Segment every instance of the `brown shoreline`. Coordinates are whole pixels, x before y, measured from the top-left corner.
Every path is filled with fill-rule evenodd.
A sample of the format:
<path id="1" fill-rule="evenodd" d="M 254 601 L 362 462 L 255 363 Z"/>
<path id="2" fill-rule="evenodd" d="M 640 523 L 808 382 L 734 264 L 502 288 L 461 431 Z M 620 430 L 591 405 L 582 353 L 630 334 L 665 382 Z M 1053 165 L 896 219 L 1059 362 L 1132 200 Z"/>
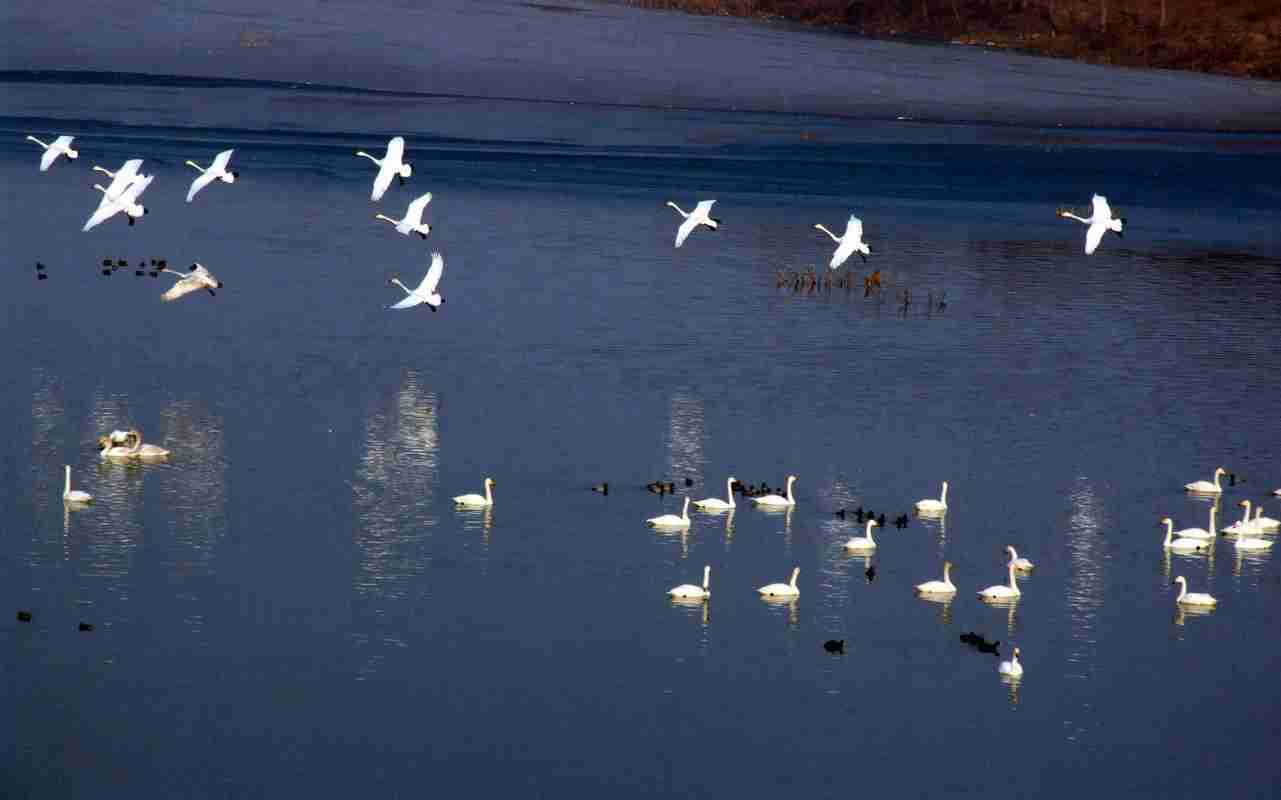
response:
<path id="1" fill-rule="evenodd" d="M 701 14 L 787 20 L 822 27 L 840 27 L 871 38 L 899 38 L 1014 48 L 1036 54 L 1113 65 L 1187 70 L 1281 81 L 1281 0 L 624 0 L 631 5 Z"/>

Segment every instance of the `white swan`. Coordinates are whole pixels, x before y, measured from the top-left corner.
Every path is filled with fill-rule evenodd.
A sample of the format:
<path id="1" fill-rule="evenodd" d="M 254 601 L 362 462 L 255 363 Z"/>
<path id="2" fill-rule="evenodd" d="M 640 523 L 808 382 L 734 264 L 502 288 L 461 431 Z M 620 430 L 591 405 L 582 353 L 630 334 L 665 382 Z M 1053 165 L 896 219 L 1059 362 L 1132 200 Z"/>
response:
<path id="1" fill-rule="evenodd" d="M 775 494 L 752 498 L 753 503 L 759 506 L 778 508 L 782 508 L 795 506 L 795 502 L 792 488 L 797 476 L 793 475 L 788 475 L 786 482 L 786 497 Z"/>
<path id="2" fill-rule="evenodd" d="M 878 524 L 874 519 L 866 519 L 865 537 L 855 537 L 850 539 L 844 544 L 844 548 L 848 550 L 868 551 L 876 549 L 877 545 L 872 536 L 872 528 Z"/>
<path id="3" fill-rule="evenodd" d="M 1034 563 L 1028 559 L 1019 557 L 1016 550 L 1013 546 L 1007 546 L 1006 551 L 1010 558 L 1009 563 L 1013 565 L 1017 570 L 1030 570 L 1034 568 Z"/>
<path id="4" fill-rule="evenodd" d="M 155 176 L 142 176 L 138 171 L 142 163 L 142 159 L 130 159 L 114 173 L 95 165 L 92 170 L 101 172 L 112 178 L 112 182 L 105 188 L 98 184 L 92 186 L 103 194 L 98 207 L 83 227 L 81 231 L 87 231 L 120 212 L 125 212 L 131 227 L 134 221 L 147 213 L 146 208 L 138 202 L 139 195 L 150 185 Z"/>
<path id="5" fill-rule="evenodd" d="M 948 509 L 947 502 L 948 482 L 943 480 L 941 495 L 939 499 L 922 499 L 915 504 L 916 510 L 920 513 L 937 513 L 944 512 Z"/>
<path id="6" fill-rule="evenodd" d="M 408 296 L 388 308 L 392 309 L 404 309 L 426 304 L 434 313 L 443 303 L 443 296 L 436 290 L 443 274 L 443 258 L 439 252 L 433 252 L 429 269 L 422 281 L 415 289 L 411 290 L 396 277 L 391 278 L 389 282 L 398 286 L 404 290 Z"/>
<path id="7" fill-rule="evenodd" d="M 690 499 L 687 495 L 684 499 L 682 514 L 678 516 L 673 514 L 667 514 L 648 519 L 646 523 L 654 527 L 673 528 L 688 528 L 691 523 L 688 513 L 690 503 Z"/>
<path id="8" fill-rule="evenodd" d="M 143 443 L 141 432 L 137 429 L 130 429 L 127 433 L 123 444 L 116 444 L 115 436 L 117 432 L 113 432 L 109 437 L 102 437 L 98 440 L 102 458 L 119 459 L 162 459 L 170 456 L 170 451 L 161 447 Z"/>
<path id="9" fill-rule="evenodd" d="M 979 597 L 986 600 L 991 599 L 1006 599 L 1019 597 L 1021 594 L 1016 582 L 1016 569 L 1012 562 L 1008 566 L 1009 585 L 998 585 L 990 586 L 977 592 Z"/>
<path id="10" fill-rule="evenodd" d="M 945 561 L 943 567 L 943 579 L 929 581 L 915 586 L 915 591 L 920 594 L 950 595 L 956 593 L 957 589 L 950 579 L 950 570 L 953 564 L 949 561 Z"/>
<path id="11" fill-rule="evenodd" d="M 1212 545 L 1211 541 L 1193 538 L 1182 538 L 1174 539 L 1172 531 L 1172 520 L 1167 517 L 1161 521 L 1166 527 L 1166 534 L 1163 544 L 1164 548 L 1181 552 L 1189 552 L 1208 551 Z"/>
<path id="12" fill-rule="evenodd" d="M 78 490 L 72 490 L 71 485 L 71 466 L 65 465 L 65 477 L 63 498 L 65 503 L 76 504 L 85 504 L 93 502 L 93 497 L 89 493 Z"/>
<path id="13" fill-rule="evenodd" d="M 1198 528 L 1192 528 L 1184 529 L 1174 532 L 1174 536 L 1182 538 L 1205 540 L 1212 540 L 1216 538 L 1218 534 L 1216 524 L 1217 506 L 1211 505 L 1209 512 L 1209 530 Z"/>
<path id="14" fill-rule="evenodd" d="M 687 213 L 672 201 L 667 201 L 667 205 L 672 207 L 686 219 L 679 227 L 675 240 L 675 247 L 680 248 L 686 239 L 695 228 L 701 225 L 713 230 L 718 229 L 719 221 L 710 217 L 710 211 L 716 200 L 705 200 L 699 202 L 691 212 Z"/>
<path id="15" fill-rule="evenodd" d="M 1274 490 L 1273 495 L 1279 497 L 1281 497 L 1281 488 Z"/>
<path id="16" fill-rule="evenodd" d="M 1221 475 L 1226 474 L 1226 469 L 1219 467 L 1214 471 L 1213 482 L 1202 480 L 1196 481 L 1185 485 L 1185 491 L 1193 493 L 1206 494 L 1221 494 L 1222 490 L 1219 479 Z"/>
<path id="17" fill-rule="evenodd" d="M 481 495 L 472 493 L 453 497 L 453 501 L 456 505 L 474 507 L 489 507 L 493 505 L 492 488 L 495 484 L 493 480 L 487 477 L 484 481 L 485 495 Z"/>
<path id="18" fill-rule="evenodd" d="M 404 137 L 396 136 L 389 140 L 386 153 L 383 159 L 379 159 L 363 151 L 357 151 L 355 155 L 364 157 L 379 165 L 379 171 L 375 179 L 371 196 L 371 201 L 379 201 L 389 186 L 393 177 L 397 177 L 403 187 L 404 180 L 412 175 L 412 168 L 410 164 L 403 162 L 405 142 Z"/>
<path id="19" fill-rule="evenodd" d="M 693 504 L 696 508 L 706 511 L 723 511 L 732 509 L 736 507 L 732 486 L 736 479 L 731 475 L 727 480 L 727 495 L 728 501 L 722 500 L 718 498 L 708 498 L 693 502 Z"/>
<path id="20" fill-rule="evenodd" d="M 219 289 L 223 287 L 223 283 L 217 279 L 202 265 L 194 262 L 189 268 L 189 272 L 185 273 L 165 267 L 154 271 L 152 274 L 157 276 L 161 273 L 167 273 L 178 275 L 180 279 L 161 295 L 161 299 L 166 302 L 171 302 L 193 292 L 203 289 L 208 291 L 210 295 L 217 296 L 213 289 Z"/>
<path id="21" fill-rule="evenodd" d="M 71 160 L 78 159 L 79 152 L 69 146 L 75 137 L 66 135 L 59 136 L 51 143 L 47 144 L 34 136 L 28 135 L 26 139 L 36 143 L 45 149 L 40 162 L 40 172 L 47 171 L 59 155 L 64 155 Z"/>
<path id="22" fill-rule="evenodd" d="M 854 252 L 859 252 L 865 263 L 870 250 L 867 244 L 862 241 L 863 227 L 861 220 L 852 214 L 848 219 L 844 235 L 839 237 L 820 224 L 815 224 L 815 228 L 825 233 L 835 241 L 838 245 L 829 263 L 829 268 L 834 270 L 841 266 Z"/>
<path id="23" fill-rule="evenodd" d="M 763 596 L 770 597 L 795 597 L 799 596 L 799 591 L 796 584 L 800 569 L 798 566 L 793 569 L 789 583 L 774 583 L 763 586 L 758 589 L 758 593 Z"/>
<path id="24" fill-rule="evenodd" d="M 1007 675 L 1013 677 L 1021 677 L 1023 674 L 1023 668 L 1018 659 L 1022 651 L 1016 646 L 1013 650 L 1010 661 L 1003 661 L 998 664 L 998 673 L 1002 675 Z"/>
<path id="25" fill-rule="evenodd" d="M 1281 521 L 1268 517 L 1263 516 L 1263 505 L 1261 502 L 1256 508 L 1256 513 L 1253 522 L 1254 528 L 1256 532 L 1269 532 L 1281 530 Z"/>
<path id="26" fill-rule="evenodd" d="M 669 590 L 667 594 L 674 599 L 706 599 L 710 597 L 709 583 L 710 577 L 710 565 L 706 565 L 704 569 L 703 583 L 701 587 L 696 585 L 686 584 L 677 586 Z"/>
<path id="27" fill-rule="evenodd" d="M 1217 600 L 1209 594 L 1201 593 L 1189 593 L 1187 590 L 1187 582 L 1184 576 L 1180 575 L 1173 581 L 1172 585 L 1177 584 L 1181 585 L 1181 590 L 1176 599 L 1177 604 L 1203 606 L 1211 606 L 1216 604 Z"/>
<path id="28" fill-rule="evenodd" d="M 186 197 L 186 202 L 191 203 L 195 195 L 206 186 L 216 179 L 232 185 L 238 177 L 240 173 L 226 169 L 234 149 L 228 149 L 218 153 L 214 160 L 208 168 L 203 168 L 196 162 L 188 160 L 184 164 L 191 166 L 201 173 L 192 183 Z"/>
<path id="29" fill-rule="evenodd" d="M 1123 237 L 1123 226 L 1126 221 L 1124 217 L 1114 218 L 1106 198 L 1095 193 L 1092 198 L 1092 215 L 1088 218 L 1083 218 L 1063 209 L 1057 213 L 1061 217 L 1073 219 L 1088 225 L 1087 235 L 1085 245 L 1085 254 L 1092 254 L 1098 247 L 1106 231 L 1110 230 Z"/>
<path id="30" fill-rule="evenodd" d="M 1243 515 L 1241 519 L 1225 527 L 1222 531 L 1223 534 L 1234 536 L 1257 532 L 1258 530 L 1250 516 L 1251 504 L 1249 500 L 1242 500 L 1238 504 L 1243 510 Z"/>
<path id="31" fill-rule="evenodd" d="M 380 214 L 375 214 L 375 219 L 380 219 L 395 225 L 395 230 L 399 233 L 407 236 L 416 232 L 422 239 L 426 239 L 431 230 L 431 225 L 422 222 L 422 216 L 426 206 L 432 199 L 432 193 L 428 192 L 413 200 L 409 205 L 403 218 L 399 220 Z"/>

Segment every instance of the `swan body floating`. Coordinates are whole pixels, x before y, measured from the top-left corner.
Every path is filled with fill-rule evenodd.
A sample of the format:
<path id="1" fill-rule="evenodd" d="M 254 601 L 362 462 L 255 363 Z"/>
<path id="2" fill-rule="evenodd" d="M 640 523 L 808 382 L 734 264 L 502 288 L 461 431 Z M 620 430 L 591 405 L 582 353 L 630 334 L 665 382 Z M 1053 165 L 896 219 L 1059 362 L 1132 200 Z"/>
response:
<path id="1" fill-rule="evenodd" d="M 950 570 L 952 566 L 951 562 L 945 561 L 943 567 L 943 578 L 941 581 L 937 580 L 929 581 L 915 586 L 916 592 L 920 594 L 946 595 L 951 595 L 956 593 L 957 589 L 950 579 Z"/>
<path id="2" fill-rule="evenodd" d="M 79 152 L 70 146 L 75 137 L 64 135 L 59 136 L 51 143 L 47 144 L 34 136 L 28 135 L 26 139 L 40 145 L 44 150 L 40 163 L 40 172 L 47 171 L 59 155 L 64 155 L 72 161 L 78 158 Z"/>
<path id="3" fill-rule="evenodd" d="M 1256 508 L 1256 513 L 1253 522 L 1254 528 L 1256 532 L 1269 532 L 1281 530 L 1281 521 L 1268 517 L 1263 516 L 1263 506 L 1261 502 Z"/>
<path id="4" fill-rule="evenodd" d="M 1211 595 L 1203 593 L 1189 593 L 1187 590 L 1187 582 L 1185 577 L 1181 575 L 1176 577 L 1172 584 L 1178 584 L 1182 586 L 1179 594 L 1176 599 L 1177 603 L 1183 605 L 1208 606 L 1212 606 L 1217 604 L 1217 600 Z"/>
<path id="5" fill-rule="evenodd" d="M 935 514 L 944 512 L 948 509 L 947 502 L 948 482 L 944 481 L 942 484 L 941 496 L 938 500 L 930 498 L 919 500 L 915 505 L 916 510 L 920 513 L 928 514 L 933 513 Z"/>
<path id="6" fill-rule="evenodd" d="M 1249 519 L 1250 501 L 1244 500 L 1240 503 L 1245 509 L 1245 519 L 1249 521 L 1238 530 L 1238 538 L 1234 539 L 1234 543 L 1238 550 L 1254 551 L 1265 550 L 1272 546 L 1272 541 L 1263 538 L 1251 537 L 1245 534 L 1260 532 L 1259 526 L 1254 521 Z"/>
<path id="7" fill-rule="evenodd" d="M 118 431 L 114 431 L 109 436 L 99 437 L 100 456 L 105 459 L 137 459 L 141 460 L 166 458 L 170 455 L 170 451 L 161 447 L 143 443 L 140 431 L 136 429 L 130 429 L 126 434 L 123 444 L 117 444 L 115 437 Z"/>
<path id="8" fill-rule="evenodd" d="M 1016 582 L 1016 568 L 1012 562 L 1007 565 L 1008 569 L 1008 585 L 998 585 L 990 586 L 981 590 L 977 593 L 979 597 L 986 600 L 999 599 L 1008 599 L 1020 597 L 1021 593 Z"/>
<path id="9" fill-rule="evenodd" d="M 1174 532 L 1174 536 L 1181 538 L 1204 540 L 1212 540 L 1216 538 L 1218 534 L 1216 523 L 1217 508 L 1212 505 L 1209 510 L 1209 530 L 1198 528 L 1189 528 Z"/>
<path id="10" fill-rule="evenodd" d="M 731 475 L 727 481 L 727 493 L 728 501 L 717 498 L 708 498 L 694 502 L 693 505 L 697 508 L 704 511 L 724 511 L 736 508 L 733 490 L 733 485 L 736 479 Z"/>
<path id="11" fill-rule="evenodd" d="M 201 173 L 192 183 L 186 196 L 186 202 L 191 203 L 195 195 L 216 179 L 232 185 L 239 176 L 239 172 L 226 169 L 234 149 L 228 149 L 218 153 L 214 160 L 208 168 L 203 168 L 197 163 L 188 159 L 185 163 Z"/>
<path id="12" fill-rule="evenodd" d="M 1226 469 L 1219 467 L 1214 471 L 1213 482 L 1202 480 L 1196 481 L 1185 485 L 1185 490 L 1190 493 L 1207 494 L 1222 494 L 1222 489 L 1220 483 L 1220 476 L 1226 474 Z"/>
<path id="13" fill-rule="evenodd" d="M 865 263 L 871 249 L 862 241 L 863 225 L 858 217 L 851 215 L 848 220 L 843 236 L 839 237 L 820 224 L 815 224 L 815 228 L 825 233 L 835 241 L 838 245 L 829 263 L 829 268 L 834 270 L 840 267 L 854 252 L 858 252 Z"/>
<path id="14" fill-rule="evenodd" d="M 161 295 L 161 299 L 166 302 L 171 302 L 191 293 L 204 289 L 212 296 L 217 296 L 213 289 L 221 289 L 224 284 L 213 276 L 204 266 L 198 263 L 193 263 L 189 268 L 189 272 L 185 273 L 165 267 L 155 270 L 152 274 L 157 276 L 161 273 L 169 273 L 181 277 L 170 288 Z"/>
<path id="15" fill-rule="evenodd" d="M 795 506 L 795 502 L 792 488 L 793 484 L 798 477 L 794 475 L 788 475 L 786 483 L 786 497 L 775 494 L 770 494 L 760 497 L 752 498 L 752 502 L 758 506 L 781 508 Z"/>
<path id="16" fill-rule="evenodd" d="M 768 597 L 799 597 L 799 591 L 796 584 L 800 569 L 799 567 L 794 567 L 789 583 L 773 583 L 759 588 L 758 593 L 763 596 Z"/>
<path id="17" fill-rule="evenodd" d="M 686 239 L 696 227 L 703 226 L 715 231 L 720 223 L 709 215 L 715 200 L 705 200 L 699 202 L 691 212 L 687 213 L 672 201 L 668 201 L 667 205 L 675 209 L 686 220 L 679 226 L 675 240 L 675 247 L 680 248 Z"/>
<path id="18" fill-rule="evenodd" d="M 1173 538 L 1172 526 L 1173 522 L 1168 516 L 1161 521 L 1167 527 L 1163 547 L 1178 552 L 1201 552 L 1208 551 L 1212 545 L 1210 540 L 1206 540 L 1194 538 Z"/>
<path id="19" fill-rule="evenodd" d="M 495 484 L 493 480 L 487 477 L 484 481 L 484 486 L 485 494 L 481 495 L 472 493 L 453 497 L 453 501 L 456 505 L 478 507 L 488 507 L 493 505 L 492 488 Z"/>
<path id="20" fill-rule="evenodd" d="M 654 527 L 671 528 L 688 528 L 691 523 L 688 513 L 690 503 L 690 499 L 687 495 L 684 500 L 683 509 L 681 515 L 668 514 L 648 519 L 646 523 Z"/>
<path id="21" fill-rule="evenodd" d="M 1237 504 L 1243 508 L 1243 514 L 1241 519 L 1225 527 L 1222 531 L 1223 534 L 1235 536 L 1259 531 L 1250 515 L 1251 504 L 1249 500 L 1243 500 Z"/>
<path id="22" fill-rule="evenodd" d="M 1281 488 L 1274 490 L 1273 495 L 1279 497 L 1281 497 Z"/>
<path id="23" fill-rule="evenodd" d="M 380 214 L 375 214 L 375 219 L 383 220 L 394 225 L 397 232 L 403 235 L 418 234 L 422 239 L 426 239 L 431 229 L 430 225 L 422 222 L 422 216 L 426 206 L 432 199 L 432 193 L 428 192 L 413 200 L 409 205 L 403 218 L 399 220 Z"/>
<path id="24" fill-rule="evenodd" d="M 142 163 L 142 159 L 130 159 L 114 173 L 96 165 L 92 168 L 109 176 L 112 180 L 107 188 L 95 183 L 94 188 L 102 192 L 103 196 L 96 210 L 81 229 L 86 232 L 118 213 L 125 213 L 131 226 L 137 218 L 143 217 L 147 213 L 145 207 L 138 203 L 139 196 L 150 184 L 155 176 L 143 176 L 138 172 Z"/>
<path id="25" fill-rule="evenodd" d="M 1088 218 L 1083 218 L 1064 210 L 1058 212 L 1059 217 L 1073 219 L 1088 225 L 1085 247 L 1086 255 L 1092 254 L 1098 247 L 1105 233 L 1110 230 L 1123 237 L 1123 227 L 1126 221 L 1124 217 L 1114 218 L 1106 198 L 1098 194 L 1094 194 L 1092 198 L 1092 215 Z"/>
<path id="26" fill-rule="evenodd" d="M 363 151 L 357 151 L 355 155 L 367 158 L 379 166 L 379 171 L 375 179 L 370 199 L 375 202 L 381 199 L 394 177 L 398 178 L 400 185 L 404 186 L 404 181 L 412 175 L 412 168 L 410 164 L 403 162 L 405 142 L 404 137 L 396 136 L 389 140 L 384 158 L 379 159 Z"/>
<path id="27" fill-rule="evenodd" d="M 1003 661 L 998 664 L 998 673 L 1012 677 L 1021 677 L 1023 674 L 1023 667 L 1019 661 L 1020 649 L 1016 646 L 1013 650 L 1010 661 Z"/>
<path id="28" fill-rule="evenodd" d="M 443 274 L 443 258 L 439 252 L 433 252 L 429 269 L 422 281 L 416 288 L 411 290 L 396 277 L 391 278 L 389 282 L 398 286 L 407 293 L 407 297 L 388 308 L 397 310 L 409 308 L 425 304 L 434 312 L 443 304 L 443 296 L 436 290 Z"/>
<path id="29" fill-rule="evenodd" d="M 701 587 L 693 584 L 686 584 L 677 586 L 669 590 L 667 594 L 674 599 L 706 599 L 710 597 L 709 581 L 710 577 L 710 565 L 706 565 L 704 569 L 703 583 Z"/>
<path id="30" fill-rule="evenodd" d="M 1009 563 L 1013 565 L 1017 570 L 1032 570 L 1035 566 L 1033 562 L 1026 558 L 1022 558 L 1018 556 L 1017 552 L 1013 546 L 1007 546 L 1006 551 L 1010 558 Z"/>
<path id="31" fill-rule="evenodd" d="M 872 534 L 872 528 L 878 524 L 874 519 L 866 519 L 865 537 L 855 537 L 850 539 L 844 544 L 844 548 L 848 550 L 869 551 L 876 549 L 877 545 L 874 540 Z"/>
<path id="32" fill-rule="evenodd" d="M 85 504 L 93 502 L 93 497 L 89 493 L 79 490 L 73 490 L 71 487 L 71 467 L 65 464 L 65 472 L 64 491 L 63 496 L 64 502 L 72 504 Z"/>

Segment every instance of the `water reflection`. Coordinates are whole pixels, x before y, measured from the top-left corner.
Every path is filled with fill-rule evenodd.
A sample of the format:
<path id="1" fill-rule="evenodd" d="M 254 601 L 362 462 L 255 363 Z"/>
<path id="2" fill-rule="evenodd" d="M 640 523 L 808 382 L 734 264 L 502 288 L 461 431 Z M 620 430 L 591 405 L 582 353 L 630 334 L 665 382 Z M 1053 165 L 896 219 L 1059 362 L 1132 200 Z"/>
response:
<path id="1" fill-rule="evenodd" d="M 789 628 L 796 629 L 799 625 L 799 616 L 798 612 L 799 598 L 795 597 L 760 595 L 772 616 L 780 617 L 786 615 Z"/>
<path id="2" fill-rule="evenodd" d="M 704 466 L 704 445 L 705 437 L 704 408 L 701 400 L 683 392 L 677 392 L 670 398 L 667 438 L 667 466 L 672 479 L 679 483 L 683 478 L 702 477 Z"/>
<path id="3" fill-rule="evenodd" d="M 921 600 L 939 606 L 939 623 L 944 626 L 949 626 L 952 622 L 952 604 L 956 595 L 919 594 L 918 592 L 917 597 Z"/>
<path id="4" fill-rule="evenodd" d="M 1002 674 L 1000 677 L 1001 682 L 1007 687 L 1009 704 L 1012 710 L 1016 710 L 1019 703 L 1019 689 L 1021 684 L 1022 676 L 1017 676 Z"/>
<path id="5" fill-rule="evenodd" d="M 1185 626 L 1187 620 L 1200 617 L 1209 617 L 1214 611 L 1214 606 L 1189 606 L 1175 602 L 1175 611 L 1172 622 L 1178 626 Z"/>
<path id="6" fill-rule="evenodd" d="M 1102 506 L 1089 479 L 1083 476 L 1077 478 L 1068 498 L 1071 509 L 1065 543 L 1070 566 L 1066 591 L 1069 616 L 1071 620 L 1071 643 L 1066 654 L 1074 677 L 1090 677 L 1095 666 L 1097 639 L 1097 617 L 1105 589 L 1105 574 L 1108 556 L 1100 533 L 1103 527 Z"/>
<path id="7" fill-rule="evenodd" d="M 947 540 L 946 531 L 947 522 L 946 515 L 936 516 L 938 517 L 922 516 L 918 516 L 915 521 L 928 530 L 936 531 L 937 550 L 937 554 L 940 559 L 946 557 L 946 544 Z"/>
<path id="8" fill-rule="evenodd" d="M 792 543 L 791 536 L 791 522 L 795 506 L 786 506 L 781 508 L 766 506 L 757 506 L 756 508 L 764 514 L 771 516 L 782 517 L 783 524 L 782 531 L 784 543 L 784 554 L 790 554 L 790 548 Z"/>
<path id="9" fill-rule="evenodd" d="M 994 598 L 982 597 L 982 602 L 987 605 L 994 608 L 1004 608 L 1007 612 L 1007 635 L 1011 635 L 1014 633 L 1016 621 L 1016 612 L 1019 601 L 1019 597 L 1009 598 Z"/>

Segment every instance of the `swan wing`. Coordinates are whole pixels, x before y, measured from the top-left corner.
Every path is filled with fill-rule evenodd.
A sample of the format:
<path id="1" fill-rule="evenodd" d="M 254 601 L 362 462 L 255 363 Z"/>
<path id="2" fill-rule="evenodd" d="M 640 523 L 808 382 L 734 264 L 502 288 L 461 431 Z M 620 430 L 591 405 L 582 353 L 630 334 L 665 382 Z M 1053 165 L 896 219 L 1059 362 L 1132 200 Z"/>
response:
<path id="1" fill-rule="evenodd" d="M 389 140 L 386 153 L 386 160 L 394 162 L 398 165 L 402 160 L 404 152 L 405 142 L 404 138 L 400 136 L 396 136 Z"/>
<path id="2" fill-rule="evenodd" d="M 427 204 L 431 202 L 433 193 L 427 192 L 412 201 L 409 205 L 403 222 L 407 222 L 416 227 L 421 225 L 422 215 Z"/>
<path id="3" fill-rule="evenodd" d="M 862 239 L 863 233 L 863 225 L 860 219 L 856 215 L 851 215 L 848 220 L 842 243 L 844 246 L 844 240 L 848 239 L 852 236 L 851 246 Z"/>
<path id="4" fill-rule="evenodd" d="M 697 217 L 702 220 L 706 220 L 710 218 L 711 209 L 716 200 L 707 200 L 698 202 L 691 216 Z"/>
<path id="5" fill-rule="evenodd" d="M 679 249 L 689 235 L 698 224 L 698 219 L 692 212 L 682 223 L 679 227 L 677 233 L 675 240 L 675 247 Z"/>
<path id="6" fill-rule="evenodd" d="M 150 176 L 138 176 L 134 180 L 124 191 L 120 196 L 119 201 L 122 206 L 133 205 L 154 179 L 154 175 Z"/>
<path id="7" fill-rule="evenodd" d="M 410 308 L 427 302 L 421 297 L 416 294 L 410 294 L 396 304 L 389 306 L 389 309 L 393 309 L 397 310 Z"/>
<path id="8" fill-rule="evenodd" d="M 170 302 L 178 299 L 186 295 L 203 288 L 203 283 L 196 275 L 190 275 L 179 280 L 168 290 L 162 294 L 161 299 L 166 302 Z"/>
<path id="9" fill-rule="evenodd" d="M 428 271 L 423 280 L 414 291 L 417 294 L 429 295 L 434 294 L 443 274 L 443 258 L 439 252 L 433 252 L 431 255 L 431 263 Z"/>
<path id="10" fill-rule="evenodd" d="M 124 163 L 118 171 L 113 175 L 111 184 L 107 188 L 106 196 L 118 196 L 130 186 L 138 175 L 143 159 L 130 159 Z"/>
<path id="11" fill-rule="evenodd" d="M 1094 223 L 1088 228 L 1085 245 L 1085 254 L 1092 254 L 1098 247 L 1106 230 L 1106 226 L 1102 223 Z"/>
<path id="12" fill-rule="evenodd" d="M 218 175 L 225 173 L 231 157 L 235 149 L 228 149 L 218 153 L 208 171 Z"/>
<path id="13" fill-rule="evenodd" d="M 396 173 L 396 168 L 391 163 L 389 159 L 385 159 L 381 164 L 378 174 L 375 179 L 371 195 L 371 200 L 375 201 L 379 201 L 389 187 L 393 178 Z"/>
<path id="14" fill-rule="evenodd" d="M 65 144 L 62 140 L 70 141 L 70 137 L 59 137 L 54 143 L 44 150 L 40 163 L 40 171 L 46 172 L 62 151 L 57 147 L 61 143 Z"/>
<path id="15" fill-rule="evenodd" d="M 1092 214 L 1094 218 L 1105 222 L 1111 219 L 1112 215 L 1109 204 L 1106 198 L 1102 195 L 1094 194 L 1092 198 Z"/>
<path id="16" fill-rule="evenodd" d="M 186 202 L 190 203 L 196 194 L 210 183 L 217 177 L 213 167 L 210 167 L 195 178 L 192 183 L 186 196 Z"/>
<path id="17" fill-rule="evenodd" d="M 104 200 L 81 229 L 86 232 L 100 224 L 121 210 L 121 206 L 117 203 L 104 196 Z"/>

